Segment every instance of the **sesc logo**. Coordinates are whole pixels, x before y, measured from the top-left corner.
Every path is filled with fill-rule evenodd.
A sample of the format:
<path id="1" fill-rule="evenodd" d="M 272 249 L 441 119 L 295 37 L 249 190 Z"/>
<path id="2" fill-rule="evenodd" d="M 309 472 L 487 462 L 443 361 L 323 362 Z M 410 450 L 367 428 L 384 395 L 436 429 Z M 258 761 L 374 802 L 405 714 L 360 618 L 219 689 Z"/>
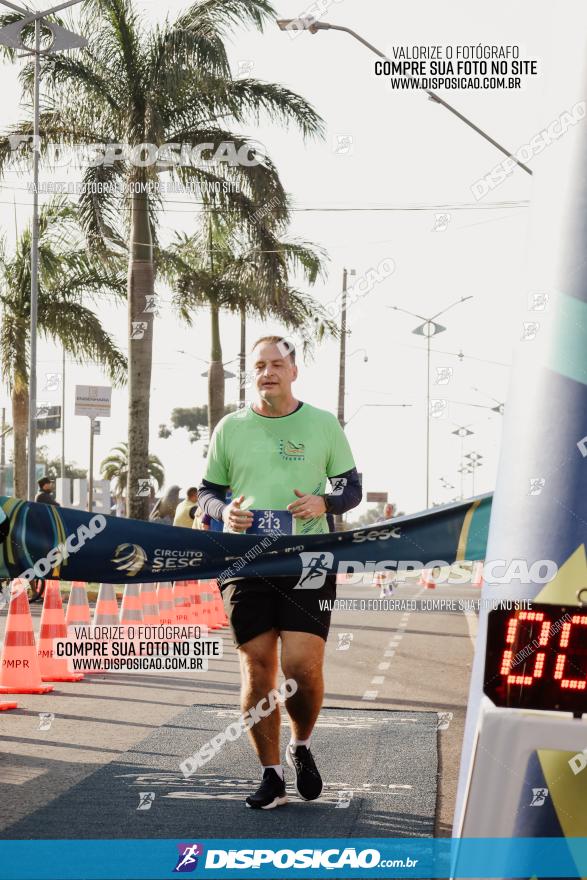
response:
<path id="1" fill-rule="evenodd" d="M 111 561 L 115 564 L 116 571 L 125 571 L 128 576 L 131 577 L 139 573 L 146 563 L 147 557 L 145 550 L 138 545 L 127 543 L 117 546 L 114 552 L 114 556 Z"/>
<path id="2" fill-rule="evenodd" d="M 203 855 L 204 849 L 201 843 L 181 843 L 177 845 L 179 853 L 177 863 L 173 871 L 179 873 L 193 872 L 196 868 L 198 863 L 198 858 Z"/>
<path id="3" fill-rule="evenodd" d="M 401 538 L 401 527 L 398 525 L 385 528 L 380 528 L 369 530 L 362 530 L 353 533 L 353 543 L 361 543 L 366 541 L 385 540 L 389 538 L 397 539 Z"/>

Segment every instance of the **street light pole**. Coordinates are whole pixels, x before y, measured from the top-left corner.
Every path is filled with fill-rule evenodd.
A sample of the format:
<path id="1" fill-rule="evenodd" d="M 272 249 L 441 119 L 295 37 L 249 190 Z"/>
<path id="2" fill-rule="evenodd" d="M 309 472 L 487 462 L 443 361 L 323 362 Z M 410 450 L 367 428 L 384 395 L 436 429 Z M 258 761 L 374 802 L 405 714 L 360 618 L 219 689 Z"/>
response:
<path id="1" fill-rule="evenodd" d="M 0 441 L 0 495 L 4 496 L 5 490 L 5 434 L 7 433 L 5 415 L 6 417 L 6 411 L 5 407 L 2 407 L 1 412 Z"/>
<path id="2" fill-rule="evenodd" d="M 379 57 L 388 61 L 392 61 L 386 55 L 350 28 L 319 21 L 311 17 L 304 17 L 300 18 L 276 20 L 280 30 L 306 30 L 314 34 L 321 30 L 335 30 L 349 34 Z M 422 90 L 428 95 L 429 99 L 445 108 L 514 162 L 529 175 L 533 173 L 529 167 L 523 163 L 513 154 L 437 94 L 429 89 Z"/>
<path id="3" fill-rule="evenodd" d="M 463 500 L 464 496 L 464 475 L 465 471 L 464 454 L 464 444 L 465 438 L 474 434 L 475 433 L 466 426 L 459 425 L 456 430 L 451 433 L 460 439 L 460 466 L 457 471 L 460 475 L 460 499 Z"/>
<path id="4" fill-rule="evenodd" d="M 429 506 L 429 494 L 430 472 L 430 374 L 431 352 L 431 340 L 433 333 L 428 333 L 426 338 L 427 340 L 427 375 L 426 418 L 426 460 L 427 464 L 426 471 L 426 510 Z"/>
<path id="5" fill-rule="evenodd" d="M 65 478 L 65 404 L 66 400 L 65 383 L 66 355 L 65 348 L 63 348 L 62 359 L 62 377 L 61 381 L 62 387 L 61 423 L 61 477 L 63 481 Z"/>
<path id="6" fill-rule="evenodd" d="M 35 494 L 36 458 L 37 355 L 38 268 L 38 244 L 39 232 L 38 209 L 38 193 L 40 150 L 40 54 L 48 54 L 67 49 L 80 48 L 88 44 L 86 39 L 46 19 L 46 16 L 78 4 L 82 0 L 67 0 L 46 10 L 35 13 L 8 0 L 0 0 L 3 5 L 21 14 L 22 19 L 0 28 L 0 44 L 34 56 L 33 109 L 33 206 L 31 237 L 31 287 L 30 310 L 30 357 L 28 411 L 28 459 L 27 490 L 28 497 L 32 500 Z M 23 36 L 26 26 L 34 22 L 34 49 L 24 43 Z M 49 37 L 47 47 L 41 50 L 41 31 L 42 27 Z"/>
<path id="7" fill-rule="evenodd" d="M 345 386 L 346 338 L 346 313 L 347 291 L 347 269 L 343 268 L 341 307 L 340 336 L 339 365 L 338 400 L 337 416 L 340 425 L 344 430 L 345 424 Z"/>
<path id="8" fill-rule="evenodd" d="M 431 351 L 431 338 L 445 331 L 446 327 L 437 323 L 435 319 L 439 317 L 455 306 L 472 299 L 472 295 L 461 298 L 430 317 L 425 317 L 397 306 L 388 307 L 419 319 L 424 322 L 412 330 L 413 334 L 425 337 L 427 342 L 427 369 L 426 392 L 426 509 L 429 508 L 430 462 L 430 373 Z"/>

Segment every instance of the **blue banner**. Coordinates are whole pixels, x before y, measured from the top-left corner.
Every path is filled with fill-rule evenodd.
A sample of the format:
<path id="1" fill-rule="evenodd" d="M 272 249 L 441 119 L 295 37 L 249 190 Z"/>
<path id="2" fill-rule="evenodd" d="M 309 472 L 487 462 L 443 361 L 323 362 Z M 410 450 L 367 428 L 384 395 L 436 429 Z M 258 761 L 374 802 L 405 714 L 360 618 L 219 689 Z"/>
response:
<path id="1" fill-rule="evenodd" d="M 103 515 L 0 496 L 0 513 L 5 514 L 4 535 L 0 528 L 0 578 L 35 577 L 113 583 L 151 582 L 253 576 L 295 576 L 320 587 L 318 574 L 336 573 L 340 563 L 394 561 L 417 569 L 434 562 L 451 563 L 458 559 L 484 560 L 492 495 L 486 495 L 469 501 L 344 532 L 295 536 L 270 532 L 260 535 L 202 531 Z"/>

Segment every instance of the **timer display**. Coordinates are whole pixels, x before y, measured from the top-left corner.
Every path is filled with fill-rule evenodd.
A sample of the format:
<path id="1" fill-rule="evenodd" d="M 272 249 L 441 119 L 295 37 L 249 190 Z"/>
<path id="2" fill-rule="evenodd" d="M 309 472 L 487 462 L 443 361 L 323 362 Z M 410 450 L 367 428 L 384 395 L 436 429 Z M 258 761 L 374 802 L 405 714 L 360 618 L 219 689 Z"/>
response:
<path id="1" fill-rule="evenodd" d="M 577 715 L 587 712 L 587 608 L 534 603 L 531 607 L 517 610 L 496 609 L 489 613 L 484 684 L 484 692 L 497 707 L 537 709 L 571 712 Z"/>

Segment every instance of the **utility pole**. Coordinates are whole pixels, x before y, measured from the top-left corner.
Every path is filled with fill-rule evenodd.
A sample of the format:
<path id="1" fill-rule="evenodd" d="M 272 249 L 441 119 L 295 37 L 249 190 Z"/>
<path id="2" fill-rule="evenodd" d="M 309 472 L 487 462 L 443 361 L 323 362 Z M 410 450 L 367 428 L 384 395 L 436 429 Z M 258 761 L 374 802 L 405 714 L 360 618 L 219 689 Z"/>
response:
<path id="1" fill-rule="evenodd" d="M 38 192 L 40 153 L 40 55 L 86 46 L 88 42 L 85 38 L 47 20 L 47 16 L 78 4 L 82 0 L 65 0 L 57 5 L 43 11 L 33 11 L 8 0 L 0 0 L 1 4 L 21 14 L 22 18 L 0 28 L 0 45 L 34 55 L 33 110 L 33 202 L 31 233 L 31 285 L 30 308 L 30 353 L 28 415 L 28 497 L 32 500 L 35 494 L 36 461 L 37 353 L 38 271 L 39 208 Z M 34 48 L 25 43 L 23 37 L 34 20 Z M 43 29 L 44 45 L 41 49 L 41 35 Z"/>
<path id="2" fill-rule="evenodd" d="M 239 408 L 244 408 L 246 395 L 246 381 L 245 377 L 246 365 L 246 310 L 244 305 L 241 305 L 240 312 L 240 341 L 239 364 Z"/>
<path id="3" fill-rule="evenodd" d="M 5 495 L 5 446 L 6 424 L 6 411 L 5 407 L 2 407 L 1 415 L 0 454 L 0 495 Z"/>
<path id="4" fill-rule="evenodd" d="M 94 430 L 95 421 L 92 416 L 90 419 L 90 437 L 89 460 L 88 487 L 88 510 L 91 514 L 93 511 L 93 477 L 94 455 Z"/>
<path id="5" fill-rule="evenodd" d="M 347 287 L 347 269 L 343 268 L 342 292 L 341 305 L 340 338 L 339 371 L 338 398 L 338 406 L 337 415 L 340 425 L 344 430 L 345 424 L 345 376 L 346 354 L 346 334 L 347 336 L 346 323 Z"/>
<path id="6" fill-rule="evenodd" d="M 62 375 L 61 379 L 62 389 L 61 414 L 61 478 L 65 479 L 65 396 L 65 376 L 66 356 L 65 349 L 63 349 L 62 366 Z"/>
<path id="7" fill-rule="evenodd" d="M 341 304 L 340 337 L 339 372 L 337 418 L 343 431 L 345 427 L 345 395 L 346 373 L 346 344 L 347 330 L 346 326 L 347 308 L 347 287 L 348 273 L 346 267 L 343 271 Z M 343 515 L 336 515 L 334 518 L 335 527 L 337 531 L 342 531 L 343 527 Z M 351 269 L 351 274 L 354 275 L 355 271 Z"/>

